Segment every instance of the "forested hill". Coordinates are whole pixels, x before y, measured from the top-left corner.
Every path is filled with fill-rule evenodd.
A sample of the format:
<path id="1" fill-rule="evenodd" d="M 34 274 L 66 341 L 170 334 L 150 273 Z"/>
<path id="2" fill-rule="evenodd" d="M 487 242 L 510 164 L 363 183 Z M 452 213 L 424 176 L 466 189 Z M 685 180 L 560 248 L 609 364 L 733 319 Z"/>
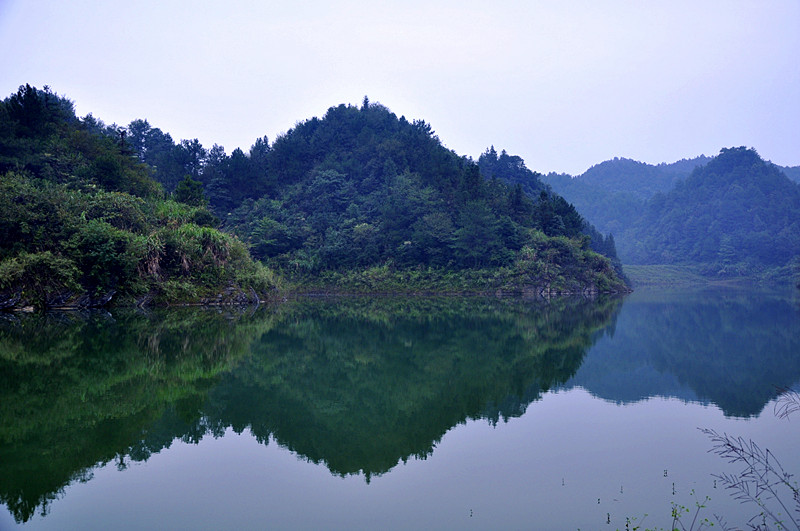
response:
<path id="1" fill-rule="evenodd" d="M 588 221 L 582 216 L 574 206 L 557 193 L 554 192 L 552 187 L 541 180 L 542 175 L 527 168 L 524 161 L 521 157 L 509 154 L 504 150 L 498 155 L 493 145 L 479 157 L 478 164 L 482 174 L 488 179 L 498 179 L 512 186 L 518 194 L 520 189 L 529 197 L 536 200 L 549 202 L 552 206 L 554 214 L 551 223 L 557 227 L 563 225 L 569 234 L 582 233 L 590 237 L 590 247 L 597 252 L 611 259 L 620 274 L 623 268 L 619 261 L 613 235 L 609 234 L 604 236 Z"/>
<path id="2" fill-rule="evenodd" d="M 706 164 L 711 158 L 703 156 L 690 159 L 685 159 L 671 164 L 652 165 L 625 158 L 617 158 L 603 162 L 592 167 L 578 177 L 562 174 L 551 173 L 542 177 L 543 181 L 550 185 L 556 193 L 560 194 L 573 204 L 599 231 L 619 236 L 639 215 L 645 202 L 656 193 L 669 191 L 677 181 L 686 177 L 698 166 Z"/>
<path id="3" fill-rule="evenodd" d="M 185 168 L 202 184 L 214 211 L 224 220 L 224 227 L 242 237 L 256 257 L 296 278 L 318 277 L 326 272 L 364 271 L 374 268 L 453 271 L 494 271 L 487 287 L 523 282 L 571 291 L 580 285 L 618 286 L 616 276 L 607 276 L 608 263 L 588 249 L 590 238 L 584 234 L 585 221 L 562 198 L 549 193 L 531 198 L 525 191 L 483 174 L 479 164 L 444 147 L 428 123 L 419 120 L 409 121 L 366 99 L 360 107 L 345 105 L 331 107 L 323 117 L 300 122 L 270 145 L 265 137 L 256 142 L 248 154 L 236 149 L 228 157 L 219 145 L 207 151 L 195 142 L 184 142 L 174 147 L 192 162 Z M 129 137 L 143 162 L 170 150 L 163 133 L 140 120 L 131 124 Z M 169 164 L 157 165 L 156 176 L 167 188 L 178 181 Z"/>
<path id="4" fill-rule="evenodd" d="M 632 263 L 703 264 L 707 272 L 719 275 L 761 275 L 771 270 L 782 270 L 788 276 L 793 261 L 800 257 L 800 185 L 791 181 L 778 167 L 761 159 L 755 150 L 742 147 L 725 149 L 706 165 L 695 169 L 691 175 L 666 194 L 656 194 L 647 204 L 644 213 L 631 228 L 631 234 L 625 238 L 626 246 L 624 251 Z"/>
<path id="5" fill-rule="evenodd" d="M 646 201 L 659 192 L 668 193 L 677 182 L 689 176 L 695 168 L 706 165 L 714 157 L 700 156 L 671 163 L 662 163 L 655 165 L 624 158 L 615 158 L 595 165 L 579 176 L 552 173 L 545 175 L 539 175 L 540 180 L 551 187 L 553 191 L 562 196 L 574 206 L 599 231 L 605 234 L 612 233 L 619 239 L 623 233 L 640 215 Z M 790 167 L 778 167 L 785 175 L 795 182 L 800 182 L 800 166 Z"/>
<path id="6" fill-rule="evenodd" d="M 571 221 L 558 213 L 562 205 L 552 194 L 533 199 L 496 179 L 486 181 L 476 163 L 445 148 L 425 121 L 406 121 L 379 104 L 331 107 L 325 116 L 301 122 L 270 145 L 266 138 L 258 139 L 247 154 L 237 148 L 228 156 L 220 145 L 207 150 L 195 139 L 175 143 L 169 135 L 139 119 L 127 128 L 106 125 L 91 115 L 76 117 L 72 101 L 49 90 L 24 85 L 0 104 L 0 307 L 100 306 L 112 299 L 133 302 L 221 301 L 267 295 L 288 275 L 301 286 L 372 290 L 488 291 L 505 290 L 545 293 L 627 290 L 608 259 L 590 250 L 580 216 Z M 383 275 L 395 284 L 372 282 Z M 250 253 L 274 269 L 252 260 Z"/>
<path id="7" fill-rule="evenodd" d="M 241 241 L 215 228 L 219 221 L 199 202 L 186 203 L 165 198 L 161 186 L 150 177 L 151 169 L 134 158 L 118 128 L 105 126 L 91 116 L 77 118 L 71 101 L 48 90 L 26 85 L 0 103 L 0 289 L 0 309 L 33 307 L 98 306 L 119 300 L 142 303 L 152 300 L 159 302 L 195 301 L 214 296 L 216 300 L 251 299 L 254 293 L 266 298 L 275 286 L 270 272 L 251 259 Z M 184 187 L 174 198 L 183 201 L 191 196 Z"/>

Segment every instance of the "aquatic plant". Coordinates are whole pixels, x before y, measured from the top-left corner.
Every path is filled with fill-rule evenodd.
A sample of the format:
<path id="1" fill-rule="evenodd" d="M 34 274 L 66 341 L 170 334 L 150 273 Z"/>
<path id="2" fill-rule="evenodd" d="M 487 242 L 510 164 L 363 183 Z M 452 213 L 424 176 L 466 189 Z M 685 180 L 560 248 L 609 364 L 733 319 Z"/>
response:
<path id="1" fill-rule="evenodd" d="M 800 529 L 800 489 L 792 474 L 785 471 L 779 461 L 769 449 L 763 449 L 754 441 L 732 436 L 709 429 L 700 430 L 710 438 L 714 445 L 711 451 L 730 462 L 744 464 L 743 470 L 738 473 L 726 473 L 714 475 L 727 489 L 731 490 L 734 498 L 744 503 L 755 503 L 761 511 L 747 523 L 753 529 Z M 797 391 L 786 389 L 776 402 L 774 409 L 776 416 L 784 420 L 792 413 L 800 410 L 800 395 Z"/>

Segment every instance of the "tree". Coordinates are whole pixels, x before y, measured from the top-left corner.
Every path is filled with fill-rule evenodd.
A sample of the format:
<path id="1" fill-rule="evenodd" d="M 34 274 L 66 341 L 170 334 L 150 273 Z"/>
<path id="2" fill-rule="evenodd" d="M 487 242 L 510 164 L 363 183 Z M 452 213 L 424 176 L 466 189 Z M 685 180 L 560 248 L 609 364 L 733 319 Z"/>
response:
<path id="1" fill-rule="evenodd" d="M 204 194 L 202 183 L 191 178 L 191 176 L 187 174 L 182 181 L 179 182 L 173 195 L 175 200 L 191 206 L 206 206 L 208 202 Z"/>
<path id="2" fill-rule="evenodd" d="M 207 154 L 207 152 L 196 138 L 192 140 L 182 140 L 177 147 L 177 159 L 182 165 L 185 173 L 188 173 L 192 178 L 196 179 L 200 178 Z"/>
<path id="3" fill-rule="evenodd" d="M 500 246 L 497 231 L 497 219 L 488 207 L 480 201 L 469 201 L 460 214 L 460 227 L 455 233 L 454 249 L 463 266 L 476 267 L 487 265 L 494 252 Z"/>

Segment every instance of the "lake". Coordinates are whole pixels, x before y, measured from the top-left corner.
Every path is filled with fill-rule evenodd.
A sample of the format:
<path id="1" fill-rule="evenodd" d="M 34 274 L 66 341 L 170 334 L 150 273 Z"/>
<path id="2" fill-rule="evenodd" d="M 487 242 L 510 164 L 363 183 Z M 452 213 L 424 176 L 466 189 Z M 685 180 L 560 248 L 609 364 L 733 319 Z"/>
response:
<path id="1" fill-rule="evenodd" d="M 742 472 L 743 464 L 730 464 L 712 451 L 712 440 L 698 428 L 717 430 L 769 449 L 786 471 L 800 474 L 800 411 L 782 419 L 778 414 L 796 398 L 780 390 L 800 386 L 800 303 L 795 293 L 722 288 L 687 291 L 639 291 L 625 298 L 529 300 L 476 298 L 354 298 L 290 300 L 274 308 L 185 309 L 0 316 L 0 529 L 581 529 L 670 528 L 673 506 L 690 510 L 681 520 L 688 529 L 700 502 L 700 519 L 721 516 L 731 525 L 744 527 L 759 507 L 740 503 L 714 474 Z M 784 495 L 790 511 L 796 502 Z"/>

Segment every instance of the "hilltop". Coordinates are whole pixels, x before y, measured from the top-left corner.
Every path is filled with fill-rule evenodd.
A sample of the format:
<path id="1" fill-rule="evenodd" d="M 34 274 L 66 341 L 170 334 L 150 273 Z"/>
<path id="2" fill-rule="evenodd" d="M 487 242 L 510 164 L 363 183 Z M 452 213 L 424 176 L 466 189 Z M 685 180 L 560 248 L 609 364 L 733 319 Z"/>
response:
<path id="1" fill-rule="evenodd" d="M 705 165 L 698 168 L 666 194 L 657 194 L 648 201 L 642 215 L 631 228 L 631 236 L 625 240 L 633 243 L 624 250 L 632 263 L 647 264 L 700 264 L 707 272 L 718 276 L 763 275 L 774 269 L 778 275 L 782 269 L 788 276 L 793 262 L 800 254 L 800 186 L 792 181 L 776 166 L 763 160 L 754 149 L 741 148 L 723 148 L 719 155 Z"/>
<path id="2" fill-rule="evenodd" d="M 219 145 L 206 150 L 195 141 L 171 146 L 161 131 L 140 120 L 129 126 L 131 142 L 142 161 L 154 160 L 157 154 L 177 151 L 185 160 L 195 161 L 186 167 L 206 193 L 213 211 L 223 220 L 223 227 L 245 240 L 254 256 L 286 276 L 302 290 L 387 291 L 522 291 L 542 292 L 615 291 L 626 289 L 606 258 L 593 251 L 592 236 L 586 233 L 584 219 L 560 197 L 549 192 L 531 197 L 522 190 L 485 174 L 479 164 L 444 147 L 429 123 L 398 117 L 387 108 L 366 98 L 361 106 L 340 105 L 329 108 L 323 117 L 302 121 L 270 144 L 267 138 L 259 138 L 247 154 L 237 149 L 228 156 Z M 158 164 L 155 176 L 167 189 L 178 180 L 171 164 Z"/>
<path id="3" fill-rule="evenodd" d="M 6 236 L 0 244 L 0 303 L 6 307 L 101 306 L 113 300 L 127 303 L 228 302 L 269 298 L 288 278 L 294 291 L 396 291 L 558 293 L 627 291 L 608 258 L 592 251 L 583 218 L 556 195 L 546 192 L 535 199 L 497 179 L 485 179 L 478 164 L 445 148 L 427 122 L 398 117 L 379 104 L 331 107 L 323 118 L 305 120 L 270 144 L 265 137 L 257 140 L 247 154 L 237 149 L 228 156 L 220 145 L 205 150 L 196 139 L 176 142 L 145 120 L 136 120 L 127 127 L 108 126 L 91 115 L 77 117 L 70 99 L 26 85 L 0 103 L 0 228 Z"/>

